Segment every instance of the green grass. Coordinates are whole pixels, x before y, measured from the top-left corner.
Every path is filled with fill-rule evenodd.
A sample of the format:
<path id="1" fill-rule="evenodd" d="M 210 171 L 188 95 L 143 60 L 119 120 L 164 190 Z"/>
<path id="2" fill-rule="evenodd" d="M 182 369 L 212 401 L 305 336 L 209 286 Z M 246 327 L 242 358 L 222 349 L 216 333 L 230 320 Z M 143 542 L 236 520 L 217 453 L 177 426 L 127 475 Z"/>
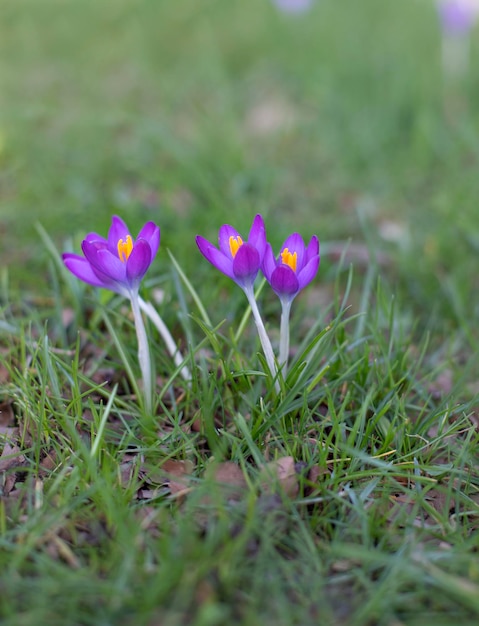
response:
<path id="1" fill-rule="evenodd" d="M 304 17 L 281 16 L 270 3 L 250 0 L 61 2 L 5 0 L 0 7 L 0 554 L 0 620 L 3 625 L 137 625 L 310 624 L 371 626 L 476 624 L 479 616 L 477 549 L 479 482 L 477 445 L 478 185 L 479 95 L 473 71 L 479 53 L 477 31 L 471 38 L 471 71 L 459 81 L 447 81 L 440 71 L 441 40 L 432 1 L 322 0 Z M 200 257 L 193 240 L 197 232 L 212 240 L 223 222 L 245 231 L 255 213 L 263 213 L 274 249 L 294 230 L 321 238 L 322 260 L 318 277 L 293 304 L 291 368 L 278 396 L 267 375 L 244 294 Z M 153 415 L 145 414 L 140 401 L 135 333 L 126 301 L 83 286 L 64 270 L 58 256 L 62 250 L 78 251 L 87 231 L 106 233 L 112 214 L 120 214 L 136 232 L 148 218 L 159 223 L 163 235 L 160 251 L 142 286 L 142 296 L 153 300 L 184 352 L 193 375 L 191 387 L 182 382 L 154 327 L 148 326 L 158 387 Z M 274 344 L 278 342 L 279 302 L 266 286 L 258 299 Z"/>

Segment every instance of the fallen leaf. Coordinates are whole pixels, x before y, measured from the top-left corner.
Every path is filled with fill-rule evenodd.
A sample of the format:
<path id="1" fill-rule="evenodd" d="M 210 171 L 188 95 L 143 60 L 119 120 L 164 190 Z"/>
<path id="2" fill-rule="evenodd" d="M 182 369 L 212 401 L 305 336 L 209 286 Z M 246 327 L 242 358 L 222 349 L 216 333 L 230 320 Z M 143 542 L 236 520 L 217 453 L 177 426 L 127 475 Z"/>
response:
<path id="1" fill-rule="evenodd" d="M 57 455 L 56 450 L 52 449 L 47 452 L 40 465 L 41 469 L 40 475 L 49 473 L 56 468 L 58 464 Z"/>
<path id="2" fill-rule="evenodd" d="M 246 481 L 243 472 L 239 466 L 233 462 L 229 461 L 216 464 L 209 467 L 207 471 L 207 476 L 213 478 L 216 482 L 241 487 L 246 487 Z"/>
<path id="3" fill-rule="evenodd" d="M 10 401 L 0 403 L 0 427 L 4 428 L 5 427 L 13 427 L 15 424 L 15 417 L 12 404 Z"/>
<path id="4" fill-rule="evenodd" d="M 11 443 L 7 441 L 4 446 L 0 460 L 0 472 L 3 472 L 15 467 L 23 466 L 26 462 L 25 456 L 23 455 L 19 446 Z"/>
<path id="5" fill-rule="evenodd" d="M 0 495 L 5 496 L 9 495 L 12 491 L 15 486 L 17 478 L 16 473 L 10 473 L 5 476 L 3 480 L 3 484 L 0 488 Z"/>
<path id="6" fill-rule="evenodd" d="M 151 468 L 145 472 L 144 477 L 145 481 L 153 484 L 166 485 L 172 495 L 177 495 L 187 489 L 190 481 L 190 477 L 194 470 L 194 463 L 190 460 L 186 460 L 166 459 L 161 466 L 152 470 Z"/>
<path id="7" fill-rule="evenodd" d="M 296 471 L 294 458 L 290 456 L 282 457 L 264 465 L 260 473 L 259 482 L 262 490 L 267 493 L 274 492 L 278 486 L 283 490 L 285 494 L 292 498 L 296 497 L 299 490 L 298 477 Z"/>
<path id="8" fill-rule="evenodd" d="M 129 486 L 135 469 L 135 465 L 134 461 L 129 460 L 122 462 L 119 466 L 119 477 L 121 486 L 125 488 Z"/>
<path id="9" fill-rule="evenodd" d="M 228 499 L 233 500 L 240 500 L 247 487 L 247 483 L 242 470 L 238 465 L 233 462 L 230 461 L 226 462 L 222 462 L 217 464 L 213 464 L 207 468 L 206 474 L 206 478 L 211 480 L 224 487 L 227 492 Z"/>
<path id="10" fill-rule="evenodd" d="M 428 390 L 431 395 L 433 399 L 439 399 L 447 395 L 452 391 L 453 383 L 453 374 L 452 370 L 448 368 L 441 372 L 434 381 L 429 384 Z"/>
<path id="11" fill-rule="evenodd" d="M 320 483 L 322 477 L 330 473 L 328 469 L 324 467 L 317 465 L 313 465 L 310 469 L 307 475 L 307 481 L 304 492 L 304 496 L 309 496 L 321 489 Z"/>

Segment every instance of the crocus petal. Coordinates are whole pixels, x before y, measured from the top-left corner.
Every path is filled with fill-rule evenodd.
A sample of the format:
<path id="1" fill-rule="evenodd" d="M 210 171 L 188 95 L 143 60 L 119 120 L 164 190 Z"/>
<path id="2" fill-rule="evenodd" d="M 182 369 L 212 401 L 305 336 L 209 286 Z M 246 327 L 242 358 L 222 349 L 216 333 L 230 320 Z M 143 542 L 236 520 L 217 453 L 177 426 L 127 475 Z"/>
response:
<path id="1" fill-rule="evenodd" d="M 137 241 L 141 239 L 145 239 L 148 243 L 150 247 L 151 255 L 151 260 L 153 260 L 157 253 L 160 242 L 160 229 L 155 223 L 150 221 L 145 224 L 138 234 Z"/>
<path id="2" fill-rule="evenodd" d="M 230 237 L 238 238 L 242 239 L 238 232 L 231 226 L 227 224 L 221 226 L 219 230 L 218 241 L 221 252 L 226 255 L 232 260 L 233 256 L 231 252 L 230 243 Z"/>
<path id="3" fill-rule="evenodd" d="M 93 271 L 89 262 L 83 257 L 70 253 L 64 253 L 62 256 L 64 263 L 71 273 L 84 282 L 93 286 L 99 287 L 103 287 L 107 286 Z"/>
<path id="4" fill-rule="evenodd" d="M 239 249 L 233 261 L 233 270 L 235 278 L 243 285 L 249 284 L 253 283 L 259 270 L 261 262 L 260 256 L 258 250 L 249 244 L 243 244 Z"/>
<path id="5" fill-rule="evenodd" d="M 260 260 L 262 261 L 265 252 L 266 246 L 266 233 L 264 221 L 261 215 L 257 214 L 254 219 L 249 233 L 248 239 L 248 243 L 257 249 L 260 256 Z"/>
<path id="6" fill-rule="evenodd" d="M 297 255 L 296 269 L 298 271 L 302 268 L 304 263 L 305 247 L 304 242 L 301 236 L 297 233 L 293 233 L 286 239 L 281 249 L 281 252 L 287 248 L 293 255 L 295 251 Z M 281 262 L 281 253 L 278 258 L 279 262 Z"/>
<path id="7" fill-rule="evenodd" d="M 272 288 L 279 297 L 285 296 L 294 297 L 299 290 L 299 281 L 294 271 L 288 266 L 284 265 L 280 265 L 272 272 L 270 284 Z"/>
<path id="8" fill-rule="evenodd" d="M 303 289 L 307 285 L 313 280 L 317 273 L 320 261 L 319 254 L 311 259 L 299 273 L 298 275 L 299 289 Z"/>
<path id="9" fill-rule="evenodd" d="M 126 264 L 120 261 L 118 257 L 114 256 L 109 250 L 102 249 L 97 251 L 95 259 L 93 262 L 89 259 L 92 266 L 93 271 L 98 270 L 107 276 L 112 280 L 125 284 L 127 283 L 126 278 Z"/>
<path id="10" fill-rule="evenodd" d="M 221 252 L 212 244 L 201 236 L 197 235 L 196 240 L 197 246 L 203 255 L 210 263 L 227 276 L 235 281 L 235 276 L 233 270 L 233 266 L 232 259 Z"/>
<path id="11" fill-rule="evenodd" d="M 103 237 L 94 232 L 90 232 L 85 238 L 85 240 L 92 243 L 94 242 L 96 243 L 98 247 L 102 246 L 106 248 L 108 244 L 107 240 Z"/>
<path id="12" fill-rule="evenodd" d="M 319 241 L 317 237 L 313 236 L 310 241 L 306 249 L 305 257 L 304 261 L 305 265 L 314 257 L 319 255 Z"/>
<path id="13" fill-rule="evenodd" d="M 86 239 L 81 242 L 81 247 L 87 261 L 91 264 L 97 264 L 96 256 L 99 249 L 105 249 L 101 242 L 96 241 L 98 240 L 89 241 Z"/>
<path id="14" fill-rule="evenodd" d="M 151 249 L 149 243 L 144 239 L 138 239 L 135 244 L 126 264 L 126 274 L 128 282 L 133 286 L 137 286 L 150 266 L 152 259 Z"/>
<path id="15" fill-rule="evenodd" d="M 124 285 L 115 281 L 109 276 L 105 274 L 90 264 L 87 260 L 80 257 L 74 258 L 76 255 L 65 256 L 64 255 L 64 260 L 66 267 L 80 279 L 94 286 L 106 288 L 114 292 L 128 297 L 129 293 L 128 288 Z M 83 261 L 83 265 L 81 265 L 79 260 Z"/>
<path id="16" fill-rule="evenodd" d="M 95 241 L 91 242 L 84 240 L 81 245 L 86 259 L 90 264 L 93 270 L 102 281 L 118 281 L 126 283 L 126 273 L 124 264 L 119 259 L 116 255 L 112 254 L 108 249 L 104 248 L 102 243 Z"/>
<path id="17" fill-rule="evenodd" d="M 121 218 L 117 216 L 113 216 L 111 226 L 108 233 L 108 247 L 111 253 L 118 256 L 118 242 L 121 240 L 125 241 L 128 235 L 131 236 L 128 228 L 125 223 Z"/>
<path id="18" fill-rule="evenodd" d="M 267 242 L 265 253 L 263 259 L 262 266 L 262 270 L 269 283 L 271 280 L 271 276 L 277 265 L 276 260 L 273 253 L 271 245 Z"/>

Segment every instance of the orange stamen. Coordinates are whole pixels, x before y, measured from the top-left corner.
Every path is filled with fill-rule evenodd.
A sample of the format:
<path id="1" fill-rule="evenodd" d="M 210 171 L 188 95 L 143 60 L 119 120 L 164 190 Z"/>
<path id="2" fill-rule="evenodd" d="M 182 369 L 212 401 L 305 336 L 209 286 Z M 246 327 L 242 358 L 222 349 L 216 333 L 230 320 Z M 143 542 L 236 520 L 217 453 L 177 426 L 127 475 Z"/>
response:
<path id="1" fill-rule="evenodd" d="M 285 248 L 281 253 L 281 257 L 282 263 L 288 266 L 295 272 L 296 272 L 297 262 L 297 252 L 291 253 L 288 248 Z"/>
<path id="2" fill-rule="evenodd" d="M 233 236 L 230 236 L 229 241 L 230 250 L 233 258 L 235 258 L 236 255 L 239 249 L 243 244 L 243 242 L 242 238 L 238 235 L 237 237 Z"/>
<path id="3" fill-rule="evenodd" d="M 126 262 L 130 255 L 133 248 L 133 244 L 131 236 L 128 234 L 125 240 L 121 239 L 118 242 L 117 246 L 118 254 L 120 261 Z"/>

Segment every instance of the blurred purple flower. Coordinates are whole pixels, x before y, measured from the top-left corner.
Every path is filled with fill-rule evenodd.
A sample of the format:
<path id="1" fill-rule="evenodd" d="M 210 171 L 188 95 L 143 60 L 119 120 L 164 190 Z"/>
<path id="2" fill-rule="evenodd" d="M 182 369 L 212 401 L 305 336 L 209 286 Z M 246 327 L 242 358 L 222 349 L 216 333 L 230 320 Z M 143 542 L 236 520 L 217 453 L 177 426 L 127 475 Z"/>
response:
<path id="1" fill-rule="evenodd" d="M 95 233 L 89 233 L 82 243 L 82 249 L 84 256 L 68 253 L 63 254 L 63 260 L 66 267 L 78 278 L 84 282 L 97 287 L 102 287 L 130 298 L 138 292 L 140 282 L 153 261 L 160 243 L 160 228 L 152 222 L 147 222 L 140 231 L 137 238 L 133 240 L 127 226 L 122 219 L 117 216 L 113 216 L 107 239 Z"/>
<path id="2" fill-rule="evenodd" d="M 312 281 L 318 270 L 320 260 L 319 251 L 319 242 L 317 237 L 313 236 L 306 248 L 302 237 L 297 233 L 293 233 L 285 241 L 277 258 L 275 258 L 270 244 L 267 245 L 262 268 L 264 275 L 274 291 L 282 300 L 291 302 L 298 293 L 302 289 Z"/>
<path id="3" fill-rule="evenodd" d="M 230 224 L 221 226 L 218 237 L 219 249 L 200 235 L 196 236 L 196 242 L 200 251 L 209 262 L 224 274 L 233 280 L 246 291 L 252 287 L 261 266 L 266 247 L 266 238 L 264 222 L 262 216 L 258 214 L 254 219 L 246 242 Z"/>
<path id="4" fill-rule="evenodd" d="M 466 35 L 474 25 L 479 16 L 479 0 L 440 0 L 438 7 L 439 15 L 444 32 L 454 35 Z"/>
<path id="5" fill-rule="evenodd" d="M 286 13 L 296 13 L 296 14 L 305 12 L 309 10 L 313 4 L 313 0 L 273 0 L 273 3 L 282 11 Z"/>

